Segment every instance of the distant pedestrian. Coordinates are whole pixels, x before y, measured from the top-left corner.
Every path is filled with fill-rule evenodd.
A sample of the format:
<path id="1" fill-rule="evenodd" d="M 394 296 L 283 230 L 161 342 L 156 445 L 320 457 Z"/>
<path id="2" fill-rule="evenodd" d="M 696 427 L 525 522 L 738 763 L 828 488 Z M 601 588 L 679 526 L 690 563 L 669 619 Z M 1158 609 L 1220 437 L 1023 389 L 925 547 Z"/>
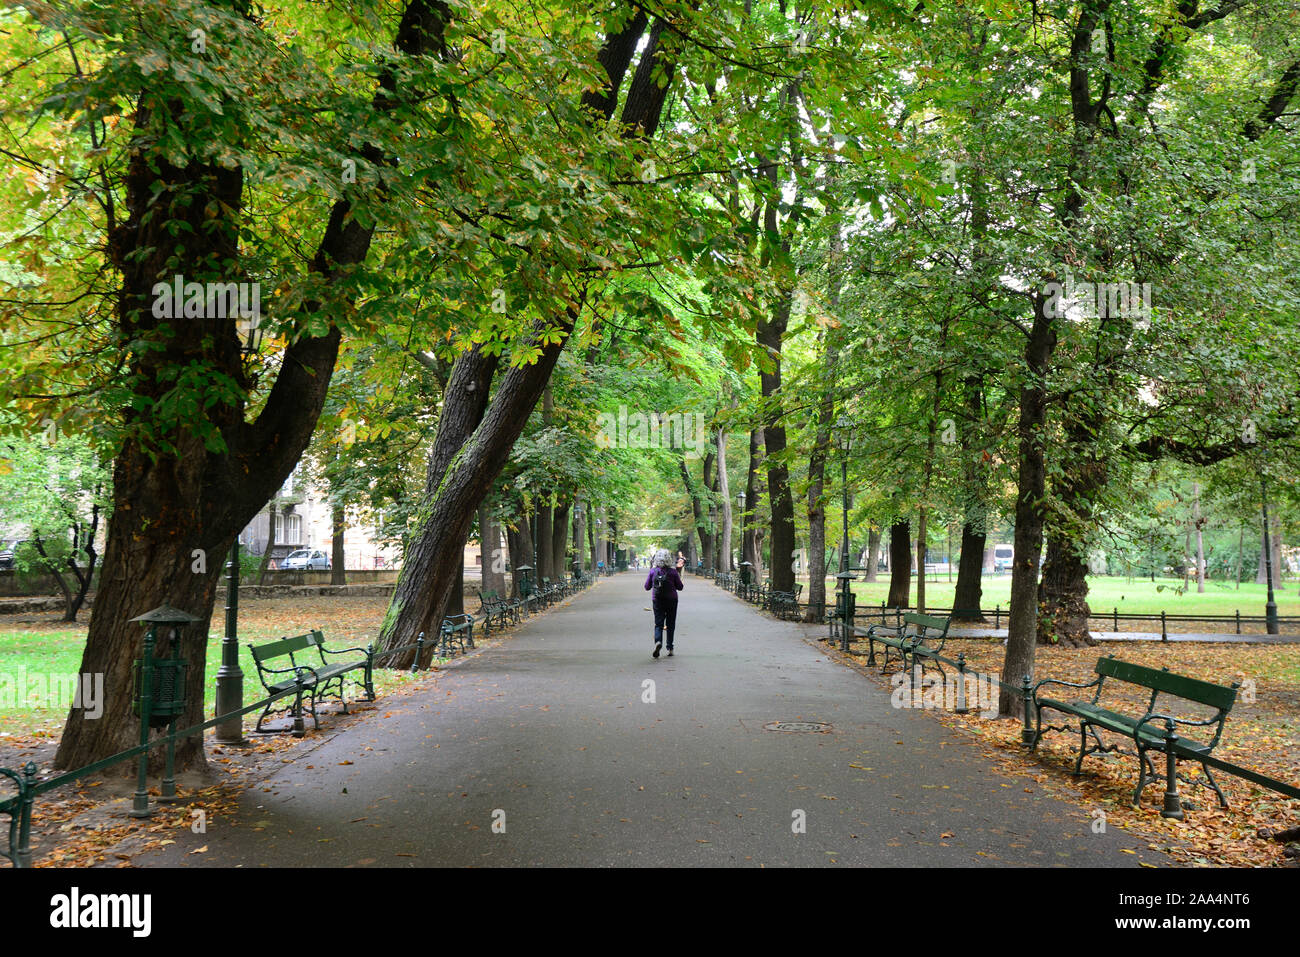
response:
<path id="1" fill-rule="evenodd" d="M 663 643 L 665 629 L 669 657 L 674 655 L 674 640 L 678 601 L 677 593 L 684 588 L 679 570 L 685 565 L 685 559 L 678 557 L 675 566 L 667 549 L 659 549 L 654 555 L 644 588 L 653 594 L 652 604 L 654 615 L 654 648 L 652 656 L 658 659 Z"/>

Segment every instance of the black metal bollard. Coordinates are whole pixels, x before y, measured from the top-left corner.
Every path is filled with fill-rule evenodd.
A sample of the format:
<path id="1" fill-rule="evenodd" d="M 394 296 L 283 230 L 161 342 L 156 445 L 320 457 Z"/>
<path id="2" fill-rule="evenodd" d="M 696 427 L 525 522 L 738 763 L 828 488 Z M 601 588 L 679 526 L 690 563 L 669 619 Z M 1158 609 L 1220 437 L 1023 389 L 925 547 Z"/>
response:
<path id="1" fill-rule="evenodd" d="M 1177 788 L 1176 765 L 1177 760 L 1174 750 L 1178 737 L 1175 732 L 1174 721 L 1170 718 L 1166 718 L 1166 723 L 1164 740 L 1167 764 L 1166 787 L 1164 798 L 1164 806 L 1161 812 L 1162 817 L 1180 820 L 1184 819 L 1185 815 L 1181 805 Z"/>
<path id="2" fill-rule="evenodd" d="M 416 645 L 416 651 L 411 668 L 412 673 L 418 672 L 419 663 L 422 656 L 423 646 L 425 639 L 425 632 L 420 632 L 417 638 Z"/>
<path id="3" fill-rule="evenodd" d="M 1032 748 L 1034 741 L 1034 733 L 1032 726 L 1033 717 L 1032 712 L 1033 705 L 1031 676 L 1027 674 L 1022 677 L 1021 689 L 1024 711 L 1024 720 L 1022 728 L 1022 742 L 1027 748 Z"/>

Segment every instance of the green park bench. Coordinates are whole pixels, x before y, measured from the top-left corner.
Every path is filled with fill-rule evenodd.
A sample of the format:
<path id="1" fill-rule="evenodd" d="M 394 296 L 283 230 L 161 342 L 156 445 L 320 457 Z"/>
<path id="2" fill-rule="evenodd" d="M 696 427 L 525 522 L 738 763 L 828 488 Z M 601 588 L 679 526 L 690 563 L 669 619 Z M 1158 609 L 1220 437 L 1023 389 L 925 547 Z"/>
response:
<path id="1" fill-rule="evenodd" d="M 897 653 L 905 671 L 910 669 L 908 662 L 909 657 L 914 662 L 919 658 L 924 669 L 926 660 L 933 661 L 942 674 L 942 666 L 938 657 L 944 648 L 951 619 L 912 612 L 902 615 L 901 624 L 895 627 L 878 624 L 871 625 L 866 632 L 868 643 L 868 666 L 875 666 L 875 644 L 878 642 L 885 646 L 885 660 L 881 670 L 887 669 L 891 655 Z"/>
<path id="2" fill-rule="evenodd" d="M 503 628 L 508 624 L 518 621 L 520 616 L 520 601 L 504 599 L 494 590 L 484 591 L 480 590 L 478 594 L 480 605 L 479 613 L 484 623 L 485 631 L 489 636 L 494 622 L 499 628 Z"/>
<path id="3" fill-rule="evenodd" d="M 1178 736 L 1173 739 L 1172 751 L 1175 760 L 1182 758 L 1200 762 L 1208 782 L 1218 796 L 1221 807 L 1227 808 L 1228 804 L 1203 759 L 1208 758 L 1220 740 L 1226 718 L 1235 702 L 1239 685 L 1224 686 L 1170 672 L 1166 667 L 1159 670 L 1119 660 L 1112 655 L 1097 660 L 1094 681 L 1082 685 L 1051 678 L 1039 681 L 1032 690 L 1037 719 L 1032 748 L 1036 748 L 1041 736 L 1049 730 L 1069 730 L 1068 728 L 1042 727 L 1042 709 L 1055 710 L 1078 718 L 1081 741 L 1074 774 L 1079 775 L 1084 757 L 1089 753 L 1115 751 L 1117 747 L 1104 745 L 1097 733 L 1098 727 L 1134 740 L 1138 750 L 1140 778 L 1133 795 L 1133 803 L 1138 804 L 1143 789 L 1158 777 L 1147 754 L 1151 750 L 1167 754 L 1165 722 L 1213 730 L 1208 740 L 1196 741 Z M 1151 692 L 1145 711 L 1140 716 L 1104 707 L 1099 703 L 1107 678 L 1113 681 L 1139 687 Z M 1039 697 L 1040 688 L 1053 684 L 1082 689 L 1096 688 L 1091 701 Z M 1157 701 L 1160 695 L 1214 710 L 1212 716 L 1199 718 L 1179 717 L 1167 703 L 1158 712 Z M 1089 732 L 1096 745 L 1088 748 Z"/>
<path id="4" fill-rule="evenodd" d="M 331 649 L 324 647 L 321 630 L 314 630 L 305 634 L 280 639 L 260 645 L 249 645 L 262 684 L 268 695 L 274 696 L 296 688 L 294 702 L 288 709 L 295 719 L 294 733 L 300 735 L 302 731 L 302 701 L 304 693 L 308 695 L 315 728 L 320 726 L 316 713 L 316 701 L 331 694 L 338 697 L 346 714 L 347 708 L 343 693 L 343 679 L 350 671 L 363 670 L 364 678 L 361 682 L 366 692 L 366 700 L 374 701 L 373 676 L 373 650 L 368 648 Z M 263 722 L 270 713 L 287 710 L 275 707 L 277 701 L 270 701 L 257 721 L 256 730 L 261 732 Z M 289 667 L 281 668 L 269 667 L 268 662 L 282 663 L 283 658 L 288 658 Z M 351 655 L 355 656 L 331 663 L 326 655 Z M 308 662 L 298 662 L 298 655 L 306 656 Z M 314 660 L 311 652 L 314 648 L 319 660 Z M 280 675 L 290 675 L 285 678 L 276 678 Z"/>
<path id="5" fill-rule="evenodd" d="M 440 635 L 441 653 L 443 657 L 451 657 L 451 644 L 454 640 L 459 643 L 461 652 L 465 654 L 467 639 L 470 648 L 474 648 L 473 631 L 475 620 L 471 614 L 459 614 L 445 617 L 440 628 Z"/>
<path id="6" fill-rule="evenodd" d="M 798 615 L 800 598 L 803 587 L 802 583 L 796 583 L 792 591 L 768 590 L 768 607 L 771 612 L 783 618 Z"/>

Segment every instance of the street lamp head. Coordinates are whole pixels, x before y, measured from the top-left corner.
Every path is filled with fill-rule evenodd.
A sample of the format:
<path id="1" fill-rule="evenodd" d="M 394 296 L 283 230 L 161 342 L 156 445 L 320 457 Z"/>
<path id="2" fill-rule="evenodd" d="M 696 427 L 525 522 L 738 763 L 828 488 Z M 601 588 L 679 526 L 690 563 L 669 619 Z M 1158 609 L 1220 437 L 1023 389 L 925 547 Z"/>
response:
<path id="1" fill-rule="evenodd" d="M 847 455 L 851 448 L 852 442 L 852 422 L 845 416 L 840 416 L 835 423 L 835 430 L 836 442 L 841 452 Z"/>
<path id="2" fill-rule="evenodd" d="M 745 491 L 740 491 L 737 496 L 738 506 L 743 510 L 745 508 L 746 496 Z"/>

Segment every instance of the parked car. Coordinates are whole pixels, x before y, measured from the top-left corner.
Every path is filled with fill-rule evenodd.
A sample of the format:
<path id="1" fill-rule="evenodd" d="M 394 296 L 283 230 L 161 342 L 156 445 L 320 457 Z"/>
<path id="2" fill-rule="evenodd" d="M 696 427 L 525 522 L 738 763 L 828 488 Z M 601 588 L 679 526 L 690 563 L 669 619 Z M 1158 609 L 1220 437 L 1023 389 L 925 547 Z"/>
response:
<path id="1" fill-rule="evenodd" d="M 0 551 L 0 570 L 12 570 L 15 566 L 14 550 L 11 548 L 6 548 Z"/>
<path id="2" fill-rule="evenodd" d="M 323 550 L 313 549 L 300 549 L 292 552 L 286 557 L 280 567 L 286 570 L 306 570 L 327 569 L 331 567 L 329 556 Z"/>

